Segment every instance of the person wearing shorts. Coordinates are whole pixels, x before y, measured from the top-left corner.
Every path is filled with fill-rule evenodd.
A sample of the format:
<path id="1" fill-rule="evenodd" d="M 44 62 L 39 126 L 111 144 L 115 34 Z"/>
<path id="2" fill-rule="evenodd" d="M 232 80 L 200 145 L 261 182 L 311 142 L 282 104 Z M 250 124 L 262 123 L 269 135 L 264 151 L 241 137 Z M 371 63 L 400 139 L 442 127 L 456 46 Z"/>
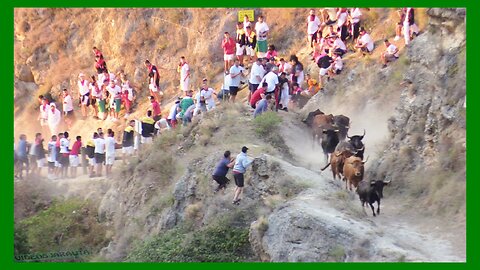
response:
<path id="1" fill-rule="evenodd" d="M 244 66 L 243 65 L 243 57 L 245 50 L 246 41 L 246 37 L 245 30 L 244 30 L 242 22 L 238 22 L 237 24 L 236 35 L 236 56 L 239 61 L 240 61 L 240 65 Z"/>
<path id="2" fill-rule="evenodd" d="M 159 83 L 160 75 L 156 66 L 152 64 L 149 60 L 145 60 L 144 64 L 148 70 L 149 81 L 149 85 L 150 95 L 155 96 L 156 100 L 160 101 L 159 92 L 160 87 Z M 164 93 L 160 94 L 163 95 L 163 94 Z"/>
<path id="3" fill-rule="evenodd" d="M 95 167 L 96 165 L 94 149 L 95 151 L 95 145 L 94 140 L 99 137 L 97 132 L 94 132 L 93 137 L 93 141 L 92 139 L 87 141 L 85 149 L 86 149 L 86 154 L 88 158 L 89 172 L 89 177 L 94 177 L 95 173 Z"/>
<path id="4" fill-rule="evenodd" d="M 122 148 L 123 160 L 124 164 L 126 161 L 126 157 L 128 156 L 129 157 L 133 155 L 134 151 L 134 134 L 135 120 L 130 120 L 129 124 L 125 129 L 123 133 Z"/>
<path id="5" fill-rule="evenodd" d="M 69 151 L 70 153 L 69 146 L 70 142 L 68 138 L 69 138 L 69 133 L 67 132 L 62 133 L 64 134 L 63 138 L 60 139 L 60 158 L 59 162 L 61 165 L 61 175 L 63 178 L 67 177 L 69 164 Z"/>
<path id="6" fill-rule="evenodd" d="M 252 161 L 246 154 L 248 149 L 246 146 L 242 146 L 242 151 L 241 153 L 237 155 L 233 168 L 233 172 L 236 186 L 232 203 L 238 205 L 241 199 L 240 197 L 243 192 L 244 184 L 244 175 L 246 171 L 247 167 L 251 165 Z"/>
<path id="7" fill-rule="evenodd" d="M 116 143 L 114 137 L 114 133 L 113 131 L 109 131 L 108 136 L 105 140 L 105 155 L 106 175 L 107 177 L 111 175 L 112 167 L 114 163 L 115 159 L 115 147 Z"/>
<path id="8" fill-rule="evenodd" d="M 212 175 L 213 180 L 214 180 L 218 183 L 218 187 L 214 190 L 214 194 L 215 193 L 222 189 L 225 190 L 226 186 L 226 184 L 230 181 L 226 176 L 230 167 L 231 169 L 236 161 L 231 157 L 231 152 L 227 150 L 224 154 L 222 159 L 218 162 L 214 171 Z"/>
<path id="9" fill-rule="evenodd" d="M 102 176 L 102 166 L 105 161 L 105 141 L 103 137 L 104 136 L 103 132 L 100 132 L 94 142 L 95 147 L 94 152 L 95 161 L 97 169 L 97 176 Z"/>
<path id="10" fill-rule="evenodd" d="M 77 172 L 77 168 L 79 165 L 79 157 L 81 146 L 82 148 L 81 136 L 76 136 L 76 140 L 74 143 L 70 152 L 69 160 L 71 169 L 71 177 L 74 178 L 76 177 Z"/>
<path id="11" fill-rule="evenodd" d="M 236 48 L 236 44 L 234 39 L 229 36 L 231 35 L 227 32 L 224 33 L 224 38 L 221 45 L 224 51 L 224 71 L 227 75 L 228 74 L 231 64 L 234 59 L 235 50 Z"/>
<path id="12" fill-rule="evenodd" d="M 255 31 L 252 31 L 251 26 L 249 25 L 245 27 L 246 31 L 246 55 L 249 56 L 250 60 L 250 62 L 253 62 L 255 60 L 256 52 L 256 46 L 257 40 Z"/>
<path id="13" fill-rule="evenodd" d="M 256 49 L 257 53 L 257 57 L 261 58 L 265 58 L 268 48 L 267 37 L 269 32 L 269 28 L 265 21 L 264 22 L 264 18 L 261 14 L 258 18 L 258 22 L 256 23 L 255 28 L 257 39 Z"/>
<path id="14" fill-rule="evenodd" d="M 239 89 L 241 77 L 244 75 L 243 72 L 245 69 L 239 65 L 241 64 L 237 58 L 234 62 L 234 64 L 230 69 L 229 75 L 227 75 L 231 77 L 230 88 L 229 86 L 230 94 L 230 101 L 234 103 L 235 102 L 235 98 Z"/>

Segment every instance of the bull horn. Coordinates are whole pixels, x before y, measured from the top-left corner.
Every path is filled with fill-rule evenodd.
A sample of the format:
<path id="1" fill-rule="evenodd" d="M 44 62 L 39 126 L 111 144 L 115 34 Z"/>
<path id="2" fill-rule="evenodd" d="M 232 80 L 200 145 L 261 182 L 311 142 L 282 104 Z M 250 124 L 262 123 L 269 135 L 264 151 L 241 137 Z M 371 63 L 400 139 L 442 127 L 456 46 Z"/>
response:
<path id="1" fill-rule="evenodd" d="M 342 155 L 342 152 L 338 152 L 334 154 L 336 155 L 334 156 L 338 156 L 337 157 Z"/>
<path id="2" fill-rule="evenodd" d="M 360 151 L 364 151 L 365 147 L 366 146 L 361 147 L 363 148 L 357 149 L 357 153 Z"/>
<path id="3" fill-rule="evenodd" d="M 362 159 L 362 162 L 363 164 L 367 162 L 369 158 L 369 156 L 367 156 L 367 158 L 363 161 Z"/>
<path id="4" fill-rule="evenodd" d="M 364 132 L 362 136 L 361 137 L 362 140 L 363 138 L 364 137 L 366 133 L 365 129 L 364 128 Z"/>
<path id="5" fill-rule="evenodd" d="M 372 185 L 375 184 L 376 180 L 371 180 L 370 184 Z"/>
<path id="6" fill-rule="evenodd" d="M 334 132 L 338 133 L 340 131 L 337 129 L 335 129 Z"/>
<path id="7" fill-rule="evenodd" d="M 386 181 L 383 181 L 384 184 L 388 184 L 392 181 L 390 180 Z"/>
<path id="8" fill-rule="evenodd" d="M 346 129 L 349 129 L 349 126 L 345 126 Z"/>
<path id="9" fill-rule="evenodd" d="M 347 135 L 349 134 L 347 133 L 346 137 L 349 139 L 351 139 L 351 137 Z"/>

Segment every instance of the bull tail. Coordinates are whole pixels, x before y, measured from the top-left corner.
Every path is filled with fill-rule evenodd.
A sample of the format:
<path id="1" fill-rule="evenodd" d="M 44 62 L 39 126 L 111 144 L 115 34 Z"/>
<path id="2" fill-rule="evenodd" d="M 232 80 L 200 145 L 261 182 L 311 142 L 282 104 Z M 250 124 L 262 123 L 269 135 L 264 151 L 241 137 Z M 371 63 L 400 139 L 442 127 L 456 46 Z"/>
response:
<path id="1" fill-rule="evenodd" d="M 320 170 L 323 171 L 329 167 L 330 165 L 330 163 L 326 163 L 328 164 L 323 168 Z"/>

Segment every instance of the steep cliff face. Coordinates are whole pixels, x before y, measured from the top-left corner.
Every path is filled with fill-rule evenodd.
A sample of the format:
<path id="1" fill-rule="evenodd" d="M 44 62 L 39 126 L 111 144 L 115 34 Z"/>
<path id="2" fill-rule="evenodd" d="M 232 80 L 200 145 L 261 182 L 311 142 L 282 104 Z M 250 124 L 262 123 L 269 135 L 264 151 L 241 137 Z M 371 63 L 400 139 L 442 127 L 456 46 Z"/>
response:
<path id="1" fill-rule="evenodd" d="M 429 9 L 428 13 L 431 19 L 427 31 L 418 37 L 407 50 L 409 65 L 404 76 L 404 85 L 400 99 L 395 112 L 388 122 L 390 137 L 389 143 L 380 158 L 373 163 L 369 175 L 373 178 L 389 178 L 398 183 L 398 191 L 412 194 L 427 209 L 426 214 L 465 214 L 466 126 L 466 102 L 465 9 Z M 445 197 L 449 198 L 445 204 Z"/>

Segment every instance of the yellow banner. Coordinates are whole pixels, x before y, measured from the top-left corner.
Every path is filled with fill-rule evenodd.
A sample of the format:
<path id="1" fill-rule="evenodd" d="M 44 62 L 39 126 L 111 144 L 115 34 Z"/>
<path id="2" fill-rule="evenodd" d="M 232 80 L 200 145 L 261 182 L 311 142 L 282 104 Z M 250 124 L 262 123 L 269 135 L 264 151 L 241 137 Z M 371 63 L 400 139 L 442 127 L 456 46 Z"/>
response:
<path id="1" fill-rule="evenodd" d="M 254 14 L 254 10 L 241 10 L 239 11 L 238 12 L 238 22 L 243 22 L 244 20 L 244 16 L 247 15 L 249 19 L 249 21 L 253 22 L 255 21 Z"/>

